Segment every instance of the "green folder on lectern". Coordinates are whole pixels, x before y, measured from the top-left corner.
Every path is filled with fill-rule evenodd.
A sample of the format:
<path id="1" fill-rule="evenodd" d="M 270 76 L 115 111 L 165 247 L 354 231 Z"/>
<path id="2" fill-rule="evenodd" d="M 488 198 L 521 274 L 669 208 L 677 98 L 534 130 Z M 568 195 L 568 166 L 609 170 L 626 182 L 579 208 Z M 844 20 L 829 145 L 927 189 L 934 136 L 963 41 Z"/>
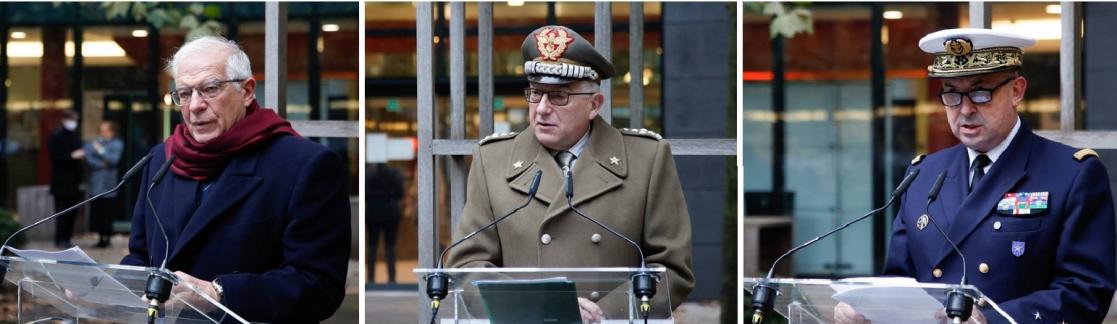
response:
<path id="1" fill-rule="evenodd" d="M 581 324 L 581 319 L 577 298 L 577 290 L 574 282 L 562 277 L 533 280 L 478 280 L 473 283 L 478 289 L 491 324 L 542 323 L 565 324 Z"/>
<path id="2" fill-rule="evenodd" d="M 424 311 L 420 313 L 420 322 L 425 323 L 431 322 L 431 316 L 435 316 L 434 324 L 505 324 L 509 323 L 556 324 L 581 323 L 580 302 L 593 302 L 601 311 L 602 324 L 630 324 L 635 322 L 644 323 L 643 317 L 638 308 L 639 303 L 632 293 L 632 276 L 641 273 L 650 273 L 660 279 L 654 282 L 657 293 L 650 301 L 651 308 L 648 317 L 648 324 L 674 324 L 670 299 L 670 288 L 664 267 L 648 268 L 491 268 L 414 269 L 421 279 L 418 289 L 422 296 L 426 296 L 426 278 L 435 274 L 448 277 L 447 294 L 441 301 L 441 308 L 436 314 L 429 312 L 430 299 L 424 298 L 420 300 Z"/>

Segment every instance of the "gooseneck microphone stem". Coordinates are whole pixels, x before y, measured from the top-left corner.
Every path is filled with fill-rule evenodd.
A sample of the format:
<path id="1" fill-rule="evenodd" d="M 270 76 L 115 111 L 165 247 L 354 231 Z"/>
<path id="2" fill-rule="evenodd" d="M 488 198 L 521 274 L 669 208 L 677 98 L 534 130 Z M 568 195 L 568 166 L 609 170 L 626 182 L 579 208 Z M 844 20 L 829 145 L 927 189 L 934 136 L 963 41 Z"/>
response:
<path id="1" fill-rule="evenodd" d="M 599 221 L 588 216 L 581 210 L 574 206 L 573 200 L 574 196 L 574 181 L 568 172 L 566 175 L 566 206 L 583 218 L 592 222 L 597 226 L 604 229 L 614 236 L 628 242 L 640 255 L 640 268 L 647 268 L 647 262 L 643 256 L 643 249 L 636 242 L 617 231 L 605 225 Z"/>
<path id="2" fill-rule="evenodd" d="M 656 279 L 647 270 L 646 261 L 645 256 L 639 244 L 608 226 L 587 215 L 577 208 L 572 203 L 574 183 L 573 182 L 572 171 L 567 167 L 565 174 L 566 189 L 565 194 L 568 207 L 578 215 L 604 229 L 613 235 L 627 242 L 635 248 L 639 255 L 640 259 L 640 271 L 632 277 L 632 285 L 633 294 L 640 302 L 639 310 L 645 323 L 647 323 L 651 307 L 650 301 L 656 293 Z"/>
<path id="3" fill-rule="evenodd" d="M 0 255 L 2 255 L 13 238 L 22 233 L 41 224 L 54 219 L 60 216 L 70 212 L 95 200 L 99 199 L 109 194 L 117 192 L 131 177 L 145 166 L 153 156 L 148 154 L 135 163 L 125 174 L 117 185 L 106 191 L 93 196 L 81 202 L 63 210 L 29 225 L 19 229 L 8 237 L 0 247 Z"/>
<path id="4" fill-rule="evenodd" d="M 961 261 L 963 270 L 960 285 L 965 285 L 967 282 L 966 260 L 960 250 L 957 246 L 937 223 L 933 217 L 929 213 L 929 207 L 937 198 L 946 174 L 945 172 L 940 173 L 931 192 L 928 196 L 928 201 L 924 209 L 924 215 L 927 215 L 930 222 L 943 237 L 946 241 L 959 256 Z"/>
<path id="5" fill-rule="evenodd" d="M 542 170 L 537 170 L 534 175 L 528 191 L 528 195 L 523 203 L 500 217 L 466 235 L 445 248 L 440 253 L 435 265 L 435 270 L 440 270 L 444 267 L 443 259 L 448 251 L 483 231 L 492 227 L 529 205 L 536 195 L 538 191 L 542 174 Z M 441 301 L 448 295 L 449 289 L 449 276 L 441 271 L 437 271 L 426 277 L 427 285 L 426 292 L 431 301 L 431 318 L 430 323 L 435 323 L 438 311 Z"/>
<path id="6" fill-rule="evenodd" d="M 898 197 L 904 193 L 918 175 L 921 169 L 914 169 L 906 176 L 892 193 L 886 204 L 838 227 L 832 230 L 791 249 L 780 256 L 774 261 L 769 270 L 766 277 L 762 278 L 754 287 L 753 292 L 753 298 L 751 304 L 753 310 L 752 323 L 757 324 L 763 323 L 767 314 L 772 311 L 778 290 L 775 285 L 769 282 L 773 277 L 775 268 L 782 259 L 794 253 L 850 226 L 871 216 L 878 214 L 893 205 Z"/>
<path id="7" fill-rule="evenodd" d="M 169 279 L 159 275 L 156 270 L 152 270 L 147 279 L 145 290 L 145 296 L 148 300 L 148 323 L 155 323 L 157 318 L 161 318 L 166 315 L 161 311 L 163 304 L 169 299 L 171 289 L 173 284 Z M 177 156 L 171 154 L 156 172 L 152 179 L 152 183 L 148 187 L 145 193 L 146 201 L 164 239 L 165 247 L 164 252 L 164 257 L 158 269 L 161 270 L 166 270 L 166 263 L 169 256 L 169 240 L 165 228 L 158 215 L 151 198 L 152 189 L 158 185 L 172 165 Z"/>
<path id="8" fill-rule="evenodd" d="M 929 207 L 937 198 L 942 187 L 946 174 L 945 170 L 938 175 L 931 190 L 928 195 L 928 200 L 923 213 L 932 225 L 942 236 L 960 258 L 962 265 L 962 275 L 958 288 L 951 289 L 948 293 L 948 298 L 946 308 L 947 317 L 952 319 L 953 323 L 960 323 L 968 320 L 972 314 L 974 300 L 963 292 L 960 287 L 967 284 L 967 267 L 964 255 L 953 241 L 929 213 Z"/>
<path id="9" fill-rule="evenodd" d="M 470 233 L 458 240 L 454 242 L 449 246 L 442 250 L 437 261 L 437 269 L 443 268 L 443 259 L 446 253 L 451 249 L 487 229 L 492 227 L 529 205 L 536 195 L 538 191 L 539 185 L 541 179 L 542 171 L 536 171 L 530 186 L 527 199 L 523 203 L 504 215 Z"/>

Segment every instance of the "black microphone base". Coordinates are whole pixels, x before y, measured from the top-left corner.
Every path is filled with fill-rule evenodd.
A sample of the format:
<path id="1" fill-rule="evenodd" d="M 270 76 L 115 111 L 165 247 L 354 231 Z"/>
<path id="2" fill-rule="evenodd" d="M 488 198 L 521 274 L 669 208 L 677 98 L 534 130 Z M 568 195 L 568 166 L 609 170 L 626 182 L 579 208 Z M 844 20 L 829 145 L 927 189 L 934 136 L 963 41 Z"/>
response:
<path id="1" fill-rule="evenodd" d="M 164 317 L 161 306 L 169 299 L 173 283 L 167 278 L 153 271 L 149 275 L 146 283 L 145 292 L 145 297 L 149 300 L 148 315 L 148 323 L 155 323 L 157 318 Z"/>
<path id="2" fill-rule="evenodd" d="M 149 274 L 146 284 L 145 293 L 145 297 L 150 300 L 154 300 L 164 304 L 169 298 L 171 290 L 173 284 L 170 280 L 153 272 Z"/>
<path id="3" fill-rule="evenodd" d="M 959 290 L 955 289 L 948 293 L 948 297 L 946 311 L 948 318 L 960 320 L 962 322 L 969 320 L 972 314 L 974 302 L 973 298 L 968 296 Z"/>
<path id="4" fill-rule="evenodd" d="M 438 301 L 445 299 L 448 294 L 449 277 L 447 274 L 439 272 L 428 275 L 426 279 L 427 283 L 426 292 L 428 297 L 432 300 L 432 304 L 436 307 Z"/>
<path id="5" fill-rule="evenodd" d="M 776 296 L 778 290 L 772 286 L 765 280 L 759 283 L 754 287 L 753 294 L 753 298 L 751 304 L 753 310 L 753 314 L 751 318 L 751 323 L 755 324 L 759 324 L 763 323 L 766 317 L 773 309 Z"/>
<path id="6" fill-rule="evenodd" d="M 646 272 L 637 273 L 632 279 L 633 289 L 634 296 L 640 301 L 640 312 L 643 317 L 647 318 L 651 308 L 650 301 L 656 293 L 656 280 L 652 275 Z"/>

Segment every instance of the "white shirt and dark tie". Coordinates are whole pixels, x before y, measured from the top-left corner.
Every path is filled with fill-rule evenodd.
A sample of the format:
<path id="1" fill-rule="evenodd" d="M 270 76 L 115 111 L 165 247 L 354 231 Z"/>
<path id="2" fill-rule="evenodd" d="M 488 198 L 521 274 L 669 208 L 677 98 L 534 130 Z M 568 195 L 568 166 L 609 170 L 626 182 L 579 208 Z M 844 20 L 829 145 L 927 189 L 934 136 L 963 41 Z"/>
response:
<path id="1" fill-rule="evenodd" d="M 982 153 L 966 147 L 969 158 L 969 185 L 968 187 L 971 192 L 978 181 L 982 179 L 984 175 L 988 173 L 991 167 L 999 158 L 1006 149 L 1018 132 L 1021 124 L 1019 116 L 1016 121 L 1015 125 L 1009 135 L 1000 143 L 992 149 L 987 152 Z"/>
<path id="2" fill-rule="evenodd" d="M 590 136 L 590 131 L 587 131 L 580 140 L 567 150 L 560 151 L 556 152 L 552 151 L 552 154 L 562 171 L 564 176 L 573 169 L 578 157 L 584 150 Z"/>

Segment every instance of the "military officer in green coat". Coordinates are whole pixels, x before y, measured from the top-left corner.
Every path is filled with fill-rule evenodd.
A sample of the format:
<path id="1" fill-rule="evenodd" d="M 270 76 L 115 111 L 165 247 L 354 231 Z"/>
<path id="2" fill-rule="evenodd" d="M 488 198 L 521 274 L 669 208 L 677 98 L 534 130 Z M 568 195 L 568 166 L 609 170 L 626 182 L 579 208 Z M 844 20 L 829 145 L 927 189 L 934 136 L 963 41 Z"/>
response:
<path id="1" fill-rule="evenodd" d="M 690 218 L 669 145 L 656 133 L 646 130 L 616 129 L 598 115 L 605 99 L 599 82 L 615 74 L 612 64 L 579 34 L 564 26 L 546 26 L 533 31 L 523 42 L 524 72 L 531 84 L 523 92 L 530 108 L 530 126 L 522 132 L 497 134 L 485 138 L 474 151 L 468 179 L 467 202 L 454 235 L 457 240 L 525 202 L 535 172 L 542 171 L 541 183 L 534 201 L 514 215 L 456 247 L 450 252 L 449 263 L 452 267 L 639 267 L 639 254 L 630 244 L 576 214 L 568 207 L 565 194 L 564 170 L 570 169 L 573 179 L 573 203 L 578 209 L 640 244 L 649 267 L 666 267 L 671 307 L 677 307 L 694 287 L 692 267 Z M 602 306 L 594 302 L 610 292 L 591 292 L 579 298 L 583 318 L 591 322 L 602 319 Z"/>

